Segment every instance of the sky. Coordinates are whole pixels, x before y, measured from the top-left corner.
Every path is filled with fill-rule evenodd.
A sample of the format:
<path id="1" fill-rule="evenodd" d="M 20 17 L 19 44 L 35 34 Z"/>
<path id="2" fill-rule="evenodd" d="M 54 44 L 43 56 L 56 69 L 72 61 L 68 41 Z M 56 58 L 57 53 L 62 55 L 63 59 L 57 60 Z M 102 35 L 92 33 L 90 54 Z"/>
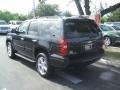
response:
<path id="1" fill-rule="evenodd" d="M 7 10 L 12 12 L 15 13 L 28 14 L 28 12 L 30 12 L 32 10 L 33 6 L 33 0 L 0 0 L 0 10 Z M 47 3 L 52 4 L 58 4 L 61 11 L 66 11 L 66 10 L 70 11 L 73 15 L 78 15 L 78 12 L 74 2 L 71 3 L 71 0 L 47 0 Z M 92 2 L 91 6 L 95 6 L 90 8 L 93 9 L 91 8 L 95 8 L 99 9 L 99 1 L 100 1 L 102 2 L 104 7 L 108 7 L 109 6 L 117 3 L 120 2 L 120 0 L 94 0 L 94 2 Z M 38 0 L 35 0 L 35 4 L 37 5 L 38 4 Z"/>

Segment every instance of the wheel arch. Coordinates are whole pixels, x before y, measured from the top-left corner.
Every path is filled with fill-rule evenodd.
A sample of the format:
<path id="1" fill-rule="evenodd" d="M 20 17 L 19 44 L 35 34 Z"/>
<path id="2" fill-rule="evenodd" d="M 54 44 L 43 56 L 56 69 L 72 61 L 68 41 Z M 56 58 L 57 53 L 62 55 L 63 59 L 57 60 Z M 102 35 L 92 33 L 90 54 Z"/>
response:
<path id="1" fill-rule="evenodd" d="M 104 38 L 106 37 L 110 38 L 110 39 L 112 43 L 112 39 L 111 36 L 105 35 Z"/>
<path id="2" fill-rule="evenodd" d="M 6 42 L 6 47 L 7 45 L 8 42 L 13 42 L 9 39 L 7 39 Z"/>
<path id="3" fill-rule="evenodd" d="M 36 58 L 39 53 L 46 53 L 44 54 L 48 55 L 48 50 L 46 48 L 40 47 L 35 47 L 34 52 L 34 58 Z"/>

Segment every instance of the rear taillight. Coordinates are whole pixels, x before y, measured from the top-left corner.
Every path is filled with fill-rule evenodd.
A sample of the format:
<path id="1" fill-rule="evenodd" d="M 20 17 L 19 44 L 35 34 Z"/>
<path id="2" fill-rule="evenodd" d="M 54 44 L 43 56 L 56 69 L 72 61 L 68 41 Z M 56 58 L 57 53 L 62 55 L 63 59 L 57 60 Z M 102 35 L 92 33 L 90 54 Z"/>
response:
<path id="1" fill-rule="evenodd" d="M 61 39 L 59 45 L 59 52 L 61 56 L 66 56 L 68 51 L 67 42 L 65 39 Z"/>

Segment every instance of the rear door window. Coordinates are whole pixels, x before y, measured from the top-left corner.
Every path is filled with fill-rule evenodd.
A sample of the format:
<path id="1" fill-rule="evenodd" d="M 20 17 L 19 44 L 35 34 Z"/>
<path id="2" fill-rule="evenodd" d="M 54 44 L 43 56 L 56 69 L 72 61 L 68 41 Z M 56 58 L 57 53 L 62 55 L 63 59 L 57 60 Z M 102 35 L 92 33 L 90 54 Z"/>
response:
<path id="1" fill-rule="evenodd" d="M 70 38 L 78 38 L 82 36 L 89 35 L 91 33 L 98 34 L 100 32 L 99 28 L 95 23 L 91 21 L 87 21 L 73 20 L 68 20 L 70 21 L 65 21 L 64 26 L 64 31 L 65 29 L 64 33 L 65 31 L 65 37 Z"/>
<path id="2" fill-rule="evenodd" d="M 52 36 L 56 36 L 54 37 L 58 39 L 61 35 L 61 31 L 62 27 L 61 26 L 60 21 L 49 21 L 45 20 L 39 23 L 40 36 L 44 38 L 50 39 L 51 37 Z"/>

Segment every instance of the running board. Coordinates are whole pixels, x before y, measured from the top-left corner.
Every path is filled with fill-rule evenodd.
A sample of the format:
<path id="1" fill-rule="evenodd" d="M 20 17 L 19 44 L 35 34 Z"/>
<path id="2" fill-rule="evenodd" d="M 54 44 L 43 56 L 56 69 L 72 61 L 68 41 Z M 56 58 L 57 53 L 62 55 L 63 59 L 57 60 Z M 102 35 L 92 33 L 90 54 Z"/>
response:
<path id="1" fill-rule="evenodd" d="M 33 62 L 37 62 L 33 60 L 21 55 L 17 53 L 14 54 L 17 55 L 17 56 L 22 58 L 28 61 Z"/>

